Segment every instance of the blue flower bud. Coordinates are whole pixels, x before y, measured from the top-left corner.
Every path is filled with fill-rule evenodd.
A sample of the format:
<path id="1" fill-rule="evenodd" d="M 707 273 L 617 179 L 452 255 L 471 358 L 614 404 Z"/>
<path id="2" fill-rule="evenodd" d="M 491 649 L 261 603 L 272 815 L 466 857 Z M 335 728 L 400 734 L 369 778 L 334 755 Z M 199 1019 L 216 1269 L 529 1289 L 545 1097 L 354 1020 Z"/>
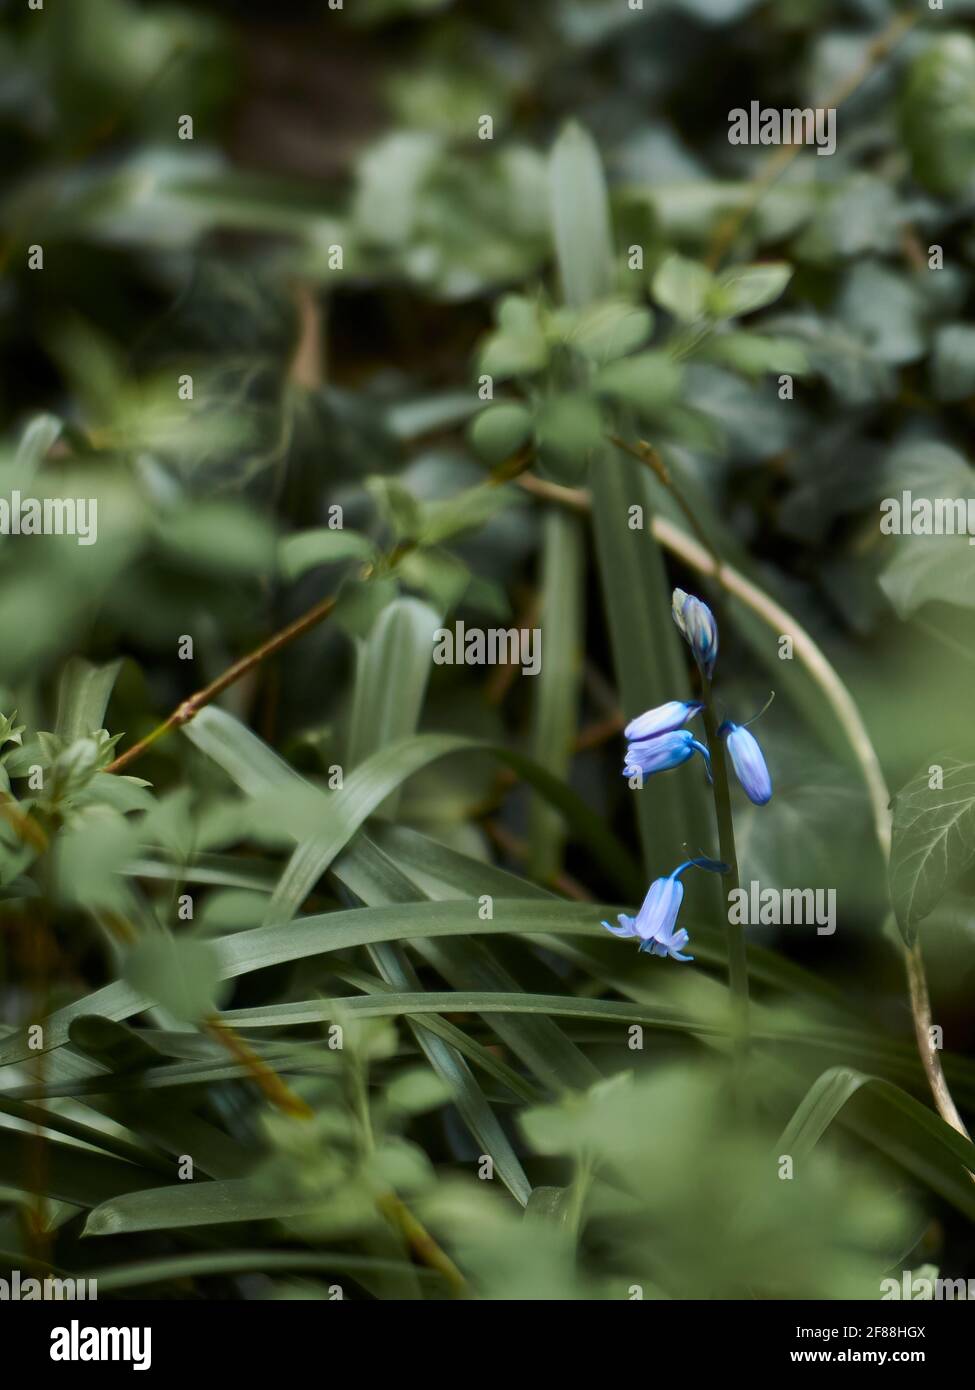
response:
<path id="1" fill-rule="evenodd" d="M 647 775 L 679 766 L 690 759 L 696 751 L 702 753 L 710 775 L 710 756 L 707 748 L 695 738 L 689 729 L 677 729 L 628 745 L 623 772 L 624 776 L 631 777 L 638 774 Z"/>
<path id="2" fill-rule="evenodd" d="M 652 709 L 648 710 L 627 724 L 624 731 L 625 738 L 630 742 L 642 741 L 680 728 L 703 708 L 702 702 L 671 701 Z"/>
<path id="3" fill-rule="evenodd" d="M 699 599 L 676 588 L 673 593 L 672 608 L 674 619 L 681 633 L 692 649 L 699 668 L 706 679 L 711 680 L 718 651 L 718 631 L 716 621 L 709 607 Z"/>
<path id="4" fill-rule="evenodd" d="M 686 861 L 675 869 L 669 876 L 655 880 L 650 887 L 636 917 L 619 914 L 617 927 L 602 923 L 612 934 L 624 938 L 636 938 L 640 940 L 639 951 L 683 961 L 693 960 L 692 956 L 681 953 L 690 940 L 686 929 L 675 930 L 676 922 L 685 891 L 679 877 L 690 865 L 700 867 L 712 872 L 725 873 L 728 866 L 720 862 L 701 857 Z"/>
<path id="5" fill-rule="evenodd" d="M 756 739 L 746 727 L 726 722 L 718 732 L 726 736 L 727 749 L 736 775 L 746 794 L 755 805 L 763 805 L 768 803 L 772 795 L 772 784 L 770 774 L 763 753 Z"/>

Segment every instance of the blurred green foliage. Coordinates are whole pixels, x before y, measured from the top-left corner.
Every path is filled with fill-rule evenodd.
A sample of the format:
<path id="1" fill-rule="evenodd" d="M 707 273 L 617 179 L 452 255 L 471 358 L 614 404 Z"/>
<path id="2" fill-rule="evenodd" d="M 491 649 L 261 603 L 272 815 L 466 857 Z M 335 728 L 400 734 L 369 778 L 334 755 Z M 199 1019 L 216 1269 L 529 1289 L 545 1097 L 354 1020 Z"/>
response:
<path id="1" fill-rule="evenodd" d="M 31 11 L 8 3 L 0 36 L 1 495 L 96 499 L 98 537 L 0 535 L 0 1257 L 97 1272 L 103 1295 L 184 1290 L 215 1297 L 442 1297 L 459 1291 L 487 1299 L 878 1298 L 881 1277 L 932 1258 L 953 1277 L 971 1273 L 972 1147 L 932 1112 L 914 1045 L 894 924 L 925 941 L 950 1085 L 963 1113 L 975 1109 L 970 682 L 975 624 L 975 553 L 962 537 L 882 536 L 877 511 L 884 497 L 967 498 L 975 381 L 975 57 L 969 0 L 900 25 L 890 0 L 645 0 L 481 0 L 308 0 L 288 6 L 88 0 Z M 714 834 L 704 780 L 684 768 L 633 794 L 619 776 L 619 728 L 644 708 L 694 692 L 669 615 L 670 586 L 702 587 L 688 554 L 664 556 L 652 525 L 689 526 L 673 492 L 611 438 L 648 439 L 711 546 L 815 638 L 850 687 L 895 799 L 892 903 L 860 766 L 802 662 L 781 659 L 778 630 L 720 594 L 722 696 L 744 719 L 777 689 L 762 735 L 777 788 L 771 810 L 734 804 L 743 880 L 837 890 L 836 936 L 765 927 L 749 931 L 754 1041 L 730 1086 L 725 937 L 713 884 L 688 894 L 694 967 L 636 957 L 598 925 Z M 771 107 L 838 105 L 836 154 L 797 153 L 769 177 L 770 150 L 728 143 L 728 112 L 754 100 Z M 453 624 L 542 627 L 542 675 L 432 662 L 433 633 Z M 235 660 L 330 595 L 335 613 L 228 685 L 215 705 L 149 747 L 133 773 L 105 769 Z M 42 1118 L 46 1161 L 24 1182 L 25 1131 Z M 425 1261 L 411 1221 L 424 1223 L 446 1258 Z M 947 816 L 935 763 L 964 810 Z"/>

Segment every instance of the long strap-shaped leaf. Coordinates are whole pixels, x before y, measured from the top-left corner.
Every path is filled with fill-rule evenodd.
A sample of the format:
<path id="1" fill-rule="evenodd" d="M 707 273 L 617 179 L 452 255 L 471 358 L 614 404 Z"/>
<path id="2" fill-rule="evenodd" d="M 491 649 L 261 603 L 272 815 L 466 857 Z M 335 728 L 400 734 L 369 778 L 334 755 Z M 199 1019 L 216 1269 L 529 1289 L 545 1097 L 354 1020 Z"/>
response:
<path id="1" fill-rule="evenodd" d="M 230 979 L 284 963 L 384 941 L 444 936 L 523 934 L 590 934 L 598 930 L 599 917 L 618 912 L 620 907 L 550 901 L 496 901 L 493 921 L 479 919 L 475 902 L 418 903 L 379 908 L 363 908 L 309 916 L 289 923 L 257 928 L 214 940 L 213 947 L 220 979 Z M 81 1015 L 95 1013 L 119 1021 L 151 1008 L 152 1000 L 118 980 L 53 1013 L 45 1023 L 43 1052 L 66 1043 L 71 1021 Z M 29 1047 L 27 1029 L 20 1029 L 0 1045 L 0 1067 L 38 1054 L 39 1049 Z"/>
<path id="2" fill-rule="evenodd" d="M 584 1089 L 599 1079 L 599 1074 L 579 1048 L 574 1045 L 551 1019 L 535 1017 L 493 1020 L 496 1033 L 547 1088 L 557 1093 L 570 1089 Z M 408 865 L 395 866 L 366 836 L 360 836 L 336 864 L 334 872 L 371 906 L 391 900 L 410 901 L 439 895 L 421 891 L 410 879 Z M 435 969 L 457 989 L 506 991 L 517 988 L 517 983 L 482 944 L 466 940 L 438 943 L 449 949 L 432 959 Z M 483 884 L 470 893 L 469 902 L 479 901 L 479 893 L 489 891 Z M 417 940 L 416 946 L 431 945 Z"/>
<path id="3" fill-rule="evenodd" d="M 192 742 L 224 767 L 245 791 L 257 796 L 267 792 L 272 768 L 281 787 L 282 769 L 302 791 L 294 825 L 289 827 L 301 840 L 268 906 L 267 921 L 283 921 L 294 915 L 320 876 L 374 810 L 411 775 L 444 756 L 487 752 L 508 765 L 560 810 L 573 830 L 621 886 L 622 893 L 635 899 L 643 892 L 639 871 L 600 819 L 575 792 L 522 754 L 474 739 L 450 735 L 421 734 L 400 741 L 376 753 L 346 778 L 342 790 L 319 794 L 238 721 L 224 711 L 211 707 L 204 709 L 183 731 Z M 312 839 L 304 838 L 310 808 L 316 817 L 316 833 Z"/>
<path id="4" fill-rule="evenodd" d="M 779 1140 L 778 1152 L 800 1159 L 808 1154 L 836 1118 L 969 1216 L 975 1220 L 975 1192 L 968 1174 L 975 1173 L 975 1146 L 932 1111 L 890 1081 L 845 1067 L 834 1067 L 820 1075 L 807 1092 Z M 859 1098 L 854 1106 L 846 1107 L 855 1096 Z"/>
<path id="5" fill-rule="evenodd" d="M 920 1103 L 899 1087 L 881 1078 L 843 1067 L 835 1067 L 824 1072 L 809 1089 L 782 1135 L 779 1144 L 781 1152 L 796 1155 L 808 1153 L 851 1098 L 864 1087 L 869 1087 L 887 1108 L 899 1112 L 912 1125 L 923 1130 L 975 1174 L 975 1146 L 942 1120 L 937 1114 Z"/>

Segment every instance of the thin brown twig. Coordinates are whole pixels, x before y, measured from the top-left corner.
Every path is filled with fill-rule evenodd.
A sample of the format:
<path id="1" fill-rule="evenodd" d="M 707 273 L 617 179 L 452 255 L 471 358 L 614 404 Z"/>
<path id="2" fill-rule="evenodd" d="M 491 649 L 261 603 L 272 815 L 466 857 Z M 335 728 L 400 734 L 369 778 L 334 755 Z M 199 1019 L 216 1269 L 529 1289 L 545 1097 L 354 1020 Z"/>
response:
<path id="1" fill-rule="evenodd" d="M 117 758 L 105 768 L 105 772 L 118 773 L 137 759 L 159 740 L 174 729 L 181 727 L 192 720 L 199 711 L 260 664 L 326 619 L 335 607 L 336 597 L 329 596 L 234 663 L 211 683 L 185 700 L 160 724 L 150 733 Z"/>
<path id="2" fill-rule="evenodd" d="M 205 1021 L 206 1030 L 239 1062 L 246 1068 L 250 1076 L 269 1102 L 282 1112 L 301 1119 L 313 1119 L 314 1112 L 305 1100 L 296 1094 L 287 1084 L 247 1043 L 242 1037 L 215 1015 Z"/>

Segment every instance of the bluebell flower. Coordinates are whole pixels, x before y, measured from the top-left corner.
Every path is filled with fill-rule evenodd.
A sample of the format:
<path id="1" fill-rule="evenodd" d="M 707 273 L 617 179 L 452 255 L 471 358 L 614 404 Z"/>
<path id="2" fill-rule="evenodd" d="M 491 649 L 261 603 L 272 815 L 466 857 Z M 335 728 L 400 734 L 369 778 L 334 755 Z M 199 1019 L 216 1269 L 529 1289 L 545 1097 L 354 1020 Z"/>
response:
<path id="1" fill-rule="evenodd" d="M 674 700 L 645 712 L 626 725 L 623 736 L 630 742 L 637 742 L 679 729 L 703 708 L 702 702 L 687 702 Z"/>
<path id="2" fill-rule="evenodd" d="M 647 775 L 679 766 L 690 759 L 696 751 L 702 753 L 710 776 L 710 755 L 708 749 L 694 737 L 692 731 L 685 729 L 677 729 L 628 745 L 623 772 L 624 776 L 631 777 L 638 774 Z"/>
<path id="3" fill-rule="evenodd" d="M 719 734 L 726 737 L 727 748 L 735 773 L 747 796 L 756 805 L 766 805 L 772 797 L 772 784 L 770 774 L 763 753 L 756 739 L 745 726 L 726 721 L 719 730 Z"/>
<path id="4" fill-rule="evenodd" d="M 718 652 L 718 630 L 715 618 L 709 607 L 699 599 L 680 589 L 674 589 L 672 603 L 673 617 L 681 633 L 690 646 L 703 676 L 710 682 Z"/>
<path id="5" fill-rule="evenodd" d="M 691 865 L 719 873 L 727 872 L 728 865 L 702 857 L 686 861 L 675 869 L 669 876 L 655 880 L 651 885 L 635 918 L 622 914 L 618 916 L 619 927 L 614 927 L 605 921 L 601 924 L 618 937 L 640 939 L 640 951 L 681 961 L 693 960 L 692 956 L 681 953 L 689 943 L 689 935 L 686 929 L 674 930 L 685 890 L 679 876 Z"/>

